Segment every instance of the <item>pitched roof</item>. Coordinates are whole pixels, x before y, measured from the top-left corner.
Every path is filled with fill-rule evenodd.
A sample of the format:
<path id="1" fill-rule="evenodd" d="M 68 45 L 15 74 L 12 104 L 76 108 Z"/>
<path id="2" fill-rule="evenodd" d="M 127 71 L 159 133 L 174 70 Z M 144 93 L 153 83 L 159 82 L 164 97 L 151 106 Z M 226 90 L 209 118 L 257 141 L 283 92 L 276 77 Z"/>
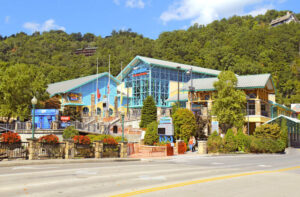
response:
<path id="1" fill-rule="evenodd" d="M 74 89 L 90 82 L 99 78 L 109 75 L 109 73 L 105 72 L 97 75 L 98 74 L 83 77 L 75 79 L 65 81 L 54 83 L 48 85 L 47 91 L 50 95 L 50 97 L 60 93 L 65 93 Z M 115 78 L 111 75 L 110 76 L 110 78 L 116 82 L 118 84 L 121 82 Z"/>
<path id="2" fill-rule="evenodd" d="M 173 69 L 177 69 L 177 67 L 180 67 L 180 70 L 188 70 L 192 68 L 193 72 L 197 73 L 201 73 L 210 75 L 217 76 L 221 71 L 195 66 L 184 64 L 173 62 L 162 60 L 146 57 L 140 56 L 136 56 L 121 72 L 117 77 L 117 79 L 121 80 L 121 75 L 125 75 L 129 73 L 135 65 L 142 61 L 150 65 L 153 65 L 161 67 L 165 67 Z"/>
<path id="3" fill-rule="evenodd" d="M 251 75 L 237 76 L 238 81 L 237 86 L 237 88 L 241 89 L 245 89 L 264 88 L 266 85 L 269 90 L 275 90 L 275 88 L 272 82 L 270 74 L 259 74 L 255 75 Z M 214 85 L 213 87 L 214 82 L 218 81 L 218 78 L 203 78 L 199 79 L 193 79 L 193 88 L 194 86 L 196 91 L 211 91 L 215 90 Z M 188 90 L 188 87 L 191 86 L 191 80 L 184 85 L 183 90 Z"/>
<path id="4" fill-rule="evenodd" d="M 278 18 L 271 21 L 270 25 L 272 26 L 272 25 L 288 20 L 292 15 L 294 18 L 294 20 L 298 22 L 298 20 L 294 14 L 289 12 L 287 12 L 287 14 L 283 16 Z"/>
<path id="5" fill-rule="evenodd" d="M 295 118 L 290 117 L 283 115 L 279 115 L 281 116 L 277 116 L 277 117 L 270 120 L 264 123 L 264 124 L 268 124 L 276 120 L 276 119 L 283 118 L 284 118 L 296 123 L 300 123 L 300 120 L 299 120 Z"/>

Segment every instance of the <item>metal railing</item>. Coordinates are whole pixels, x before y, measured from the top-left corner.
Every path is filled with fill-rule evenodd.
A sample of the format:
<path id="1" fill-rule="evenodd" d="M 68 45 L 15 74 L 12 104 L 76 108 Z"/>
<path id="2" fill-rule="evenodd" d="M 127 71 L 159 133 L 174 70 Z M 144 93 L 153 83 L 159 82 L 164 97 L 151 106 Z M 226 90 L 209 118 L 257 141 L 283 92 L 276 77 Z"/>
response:
<path id="1" fill-rule="evenodd" d="M 0 142 L 0 160 L 5 159 L 16 159 L 20 158 L 24 159 L 28 159 L 28 147 L 29 143 L 27 142 L 12 143 L 8 143 Z"/>

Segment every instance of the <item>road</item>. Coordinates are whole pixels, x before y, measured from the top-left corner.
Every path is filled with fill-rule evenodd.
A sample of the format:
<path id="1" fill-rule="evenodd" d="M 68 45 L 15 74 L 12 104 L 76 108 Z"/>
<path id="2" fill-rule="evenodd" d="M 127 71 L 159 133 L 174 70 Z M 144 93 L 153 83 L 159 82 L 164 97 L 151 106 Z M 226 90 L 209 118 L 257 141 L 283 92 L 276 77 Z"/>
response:
<path id="1" fill-rule="evenodd" d="M 31 197 L 59 197 L 63 196 L 78 197 L 125 196 L 187 196 L 191 197 L 196 196 L 207 196 L 211 197 L 218 196 L 226 197 L 243 196 L 273 196 L 300 196 L 300 149 L 290 149 L 288 154 L 258 155 L 200 156 L 196 154 L 189 154 L 181 156 L 176 156 L 161 160 L 156 160 L 146 159 L 141 161 L 123 162 L 66 164 L 36 165 L 9 167 L 0 167 L 0 197 L 20 197 L 24 196 Z"/>

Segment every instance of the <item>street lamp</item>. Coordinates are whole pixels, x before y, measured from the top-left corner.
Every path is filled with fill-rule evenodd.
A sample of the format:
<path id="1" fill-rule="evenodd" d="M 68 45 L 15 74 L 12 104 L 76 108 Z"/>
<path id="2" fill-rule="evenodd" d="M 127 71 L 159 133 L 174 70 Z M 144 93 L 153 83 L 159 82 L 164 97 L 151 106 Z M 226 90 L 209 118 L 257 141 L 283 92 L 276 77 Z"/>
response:
<path id="1" fill-rule="evenodd" d="M 181 67 L 179 66 L 176 68 L 178 69 L 177 76 L 178 86 L 177 99 L 177 104 L 180 109 L 180 104 L 179 99 L 180 101 L 179 96 L 179 72 Z"/>
<path id="2" fill-rule="evenodd" d="M 122 142 L 124 142 L 124 117 L 125 115 L 123 111 L 121 111 L 121 115 L 122 125 Z"/>
<path id="3" fill-rule="evenodd" d="M 35 127 L 35 105 L 37 104 L 37 100 L 35 96 L 34 96 L 31 101 L 33 109 L 32 118 L 32 139 L 34 139 Z"/>

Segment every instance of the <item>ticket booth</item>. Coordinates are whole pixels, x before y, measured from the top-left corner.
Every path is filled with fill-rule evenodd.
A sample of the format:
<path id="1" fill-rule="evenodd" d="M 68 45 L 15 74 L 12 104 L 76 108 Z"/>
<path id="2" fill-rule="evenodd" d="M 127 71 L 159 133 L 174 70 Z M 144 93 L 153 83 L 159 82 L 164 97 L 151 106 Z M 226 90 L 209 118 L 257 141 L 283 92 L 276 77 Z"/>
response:
<path id="1" fill-rule="evenodd" d="M 43 129 L 51 129 L 51 125 L 52 121 L 58 120 L 57 119 L 59 112 L 57 109 L 36 109 L 35 112 L 35 124 L 36 128 Z"/>

